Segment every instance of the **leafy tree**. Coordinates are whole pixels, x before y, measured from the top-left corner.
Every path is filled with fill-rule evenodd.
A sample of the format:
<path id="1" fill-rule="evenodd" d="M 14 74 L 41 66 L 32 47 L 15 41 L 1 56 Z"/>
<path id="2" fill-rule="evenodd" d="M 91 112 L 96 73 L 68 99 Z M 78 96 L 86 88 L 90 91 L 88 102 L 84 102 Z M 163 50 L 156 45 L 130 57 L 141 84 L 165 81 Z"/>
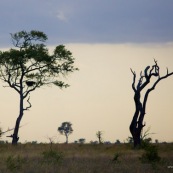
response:
<path id="1" fill-rule="evenodd" d="M 153 91 L 158 83 L 162 80 L 172 75 L 173 75 L 173 72 L 169 73 L 168 68 L 166 74 L 163 76 L 160 75 L 160 69 L 158 65 L 156 60 L 154 60 L 155 64 L 152 67 L 148 66 L 145 69 L 143 74 L 141 70 L 139 81 L 138 79 L 138 82 L 136 86 L 136 73 L 131 68 L 131 71 L 133 75 L 133 79 L 132 88 L 134 92 L 135 111 L 135 112 L 130 125 L 130 131 L 132 135 L 134 143 L 134 147 L 140 146 L 141 144 L 141 134 L 142 130 L 145 125 L 146 124 L 143 124 L 144 117 L 146 113 L 146 106 L 148 98 L 149 95 L 151 91 Z M 150 88 L 146 90 L 145 95 L 144 93 L 143 101 L 141 101 L 141 93 L 143 90 L 150 82 L 152 78 L 155 78 L 155 82 L 152 84 Z"/>
<path id="2" fill-rule="evenodd" d="M 58 126 L 58 130 L 60 134 L 65 135 L 66 139 L 66 143 L 68 143 L 68 136 L 73 132 L 72 125 L 70 122 L 63 122 L 59 128 Z"/>
<path id="3" fill-rule="evenodd" d="M 61 88 L 70 86 L 59 79 L 77 70 L 73 65 L 74 63 L 74 59 L 71 52 L 64 47 L 66 46 L 62 45 L 56 46 L 52 55 L 50 55 L 44 43 L 47 39 L 47 35 L 40 31 L 33 30 L 29 32 L 23 31 L 11 34 L 12 42 L 15 48 L 11 48 L 10 50 L 4 52 L 0 51 L 0 79 L 6 83 L 8 87 L 10 87 L 16 91 L 19 95 L 19 107 L 20 107 L 13 134 L 11 135 L 12 139 L 12 144 L 17 144 L 19 139 L 18 134 L 21 120 L 24 114 L 24 110 L 25 111 L 32 107 L 30 100 L 30 93 L 35 90 L 43 86 L 53 84 Z"/>

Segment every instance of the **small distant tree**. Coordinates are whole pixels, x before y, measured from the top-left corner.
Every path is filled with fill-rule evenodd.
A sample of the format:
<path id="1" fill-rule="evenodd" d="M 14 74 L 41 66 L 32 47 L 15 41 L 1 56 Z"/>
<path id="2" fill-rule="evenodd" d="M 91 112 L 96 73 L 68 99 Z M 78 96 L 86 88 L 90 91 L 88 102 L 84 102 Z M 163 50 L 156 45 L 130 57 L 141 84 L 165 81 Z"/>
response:
<path id="1" fill-rule="evenodd" d="M 66 139 L 66 143 L 68 143 L 68 138 L 71 133 L 72 135 L 73 129 L 72 128 L 72 124 L 69 122 L 63 122 L 59 128 L 58 126 L 58 130 L 61 135 L 65 135 Z"/>
<path id="2" fill-rule="evenodd" d="M 102 138 L 103 132 L 102 131 L 98 131 L 96 134 L 97 137 L 99 141 L 99 144 L 102 144 L 103 143 L 103 139 Z"/>
<path id="3" fill-rule="evenodd" d="M 85 138 L 81 138 L 78 140 L 80 144 L 84 144 L 86 140 Z"/>
<path id="4" fill-rule="evenodd" d="M 118 144 L 120 144 L 121 143 L 119 139 L 117 139 L 115 143 Z"/>

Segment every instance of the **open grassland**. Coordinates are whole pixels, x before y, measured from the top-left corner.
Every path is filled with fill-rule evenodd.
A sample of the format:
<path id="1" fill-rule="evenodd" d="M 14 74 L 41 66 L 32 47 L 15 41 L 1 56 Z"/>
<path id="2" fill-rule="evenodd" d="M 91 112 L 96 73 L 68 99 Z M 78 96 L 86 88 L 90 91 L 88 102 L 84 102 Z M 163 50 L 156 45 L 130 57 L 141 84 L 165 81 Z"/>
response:
<path id="1" fill-rule="evenodd" d="M 8 173 L 12 172 L 21 173 L 117 173 L 158 173 L 168 173 L 173 172 L 173 143 L 168 143 L 166 144 L 157 144 L 158 148 L 158 153 L 161 159 L 158 163 L 152 163 L 148 162 L 144 163 L 139 159 L 145 151 L 143 150 L 134 150 L 131 145 L 127 144 L 111 144 L 107 145 L 103 144 L 63 144 L 20 144 L 14 147 L 9 144 L 0 144 L 0 173 Z"/>

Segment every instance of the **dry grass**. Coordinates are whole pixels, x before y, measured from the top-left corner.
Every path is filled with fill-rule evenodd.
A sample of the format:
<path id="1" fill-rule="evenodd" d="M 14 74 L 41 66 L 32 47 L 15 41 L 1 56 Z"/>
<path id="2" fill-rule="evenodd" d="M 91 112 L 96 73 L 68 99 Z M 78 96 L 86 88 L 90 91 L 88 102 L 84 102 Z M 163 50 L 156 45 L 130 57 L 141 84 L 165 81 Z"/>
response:
<path id="1" fill-rule="evenodd" d="M 168 173 L 173 172 L 173 168 L 168 168 L 168 166 L 173 166 L 173 144 L 158 144 L 158 148 L 159 156 L 163 159 L 159 162 L 154 165 L 150 163 L 142 163 L 139 159 L 144 151 L 142 150 L 133 150 L 130 146 L 126 144 L 122 144 L 116 145 L 117 144 L 105 145 L 98 145 L 86 144 L 82 145 L 76 144 L 53 144 L 52 149 L 54 153 L 63 153 L 62 160 L 55 161 L 53 157 L 51 162 L 47 162 L 44 157 L 42 153 L 46 151 L 49 152 L 50 150 L 50 144 L 21 144 L 15 147 L 14 147 L 9 144 L 0 144 L 0 173 L 8 173 L 12 172 L 21 173 L 116 173 L 114 172 L 122 173 L 156 173 Z"/>

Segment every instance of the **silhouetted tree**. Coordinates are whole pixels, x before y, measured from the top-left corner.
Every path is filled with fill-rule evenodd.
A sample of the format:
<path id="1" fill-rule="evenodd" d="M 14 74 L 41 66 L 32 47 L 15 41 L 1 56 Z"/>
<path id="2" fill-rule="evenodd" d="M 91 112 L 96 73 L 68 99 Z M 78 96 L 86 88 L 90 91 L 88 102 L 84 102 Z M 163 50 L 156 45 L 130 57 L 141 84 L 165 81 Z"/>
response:
<path id="1" fill-rule="evenodd" d="M 155 63 L 152 67 L 148 66 L 147 66 L 142 74 L 142 71 L 141 71 L 139 80 L 136 86 L 136 73 L 131 68 L 131 71 L 133 75 L 133 79 L 132 88 L 134 92 L 135 111 L 133 118 L 130 125 L 130 131 L 132 135 L 134 143 L 134 147 L 136 147 L 140 145 L 141 143 L 141 134 L 142 130 L 145 125 L 146 124 L 143 124 L 144 117 L 146 113 L 146 105 L 148 97 L 150 92 L 155 89 L 156 85 L 162 80 L 172 75 L 173 75 L 173 72 L 169 73 L 168 68 L 166 75 L 165 75 L 161 77 L 160 74 L 160 69 L 158 65 L 156 60 L 154 60 L 154 64 Z M 155 78 L 156 80 L 150 88 L 146 90 L 145 95 L 144 93 L 143 101 L 141 101 L 141 93 L 145 87 L 149 84 L 152 78 Z"/>
<path id="2" fill-rule="evenodd" d="M 30 102 L 30 93 L 40 87 L 44 85 L 49 85 L 54 84 L 61 88 L 69 86 L 59 79 L 62 79 L 61 76 L 65 76 L 74 71 L 77 70 L 73 65 L 74 63 L 74 59 L 71 52 L 66 49 L 64 45 L 56 46 L 52 55 L 49 55 L 48 49 L 46 47 L 43 43 L 47 40 L 47 35 L 42 32 L 33 30 L 29 32 L 24 31 L 18 32 L 14 34 L 11 34 L 12 41 L 15 48 L 13 48 L 8 51 L 3 51 L 5 52 L 0 51 L 0 79 L 6 83 L 13 89 L 19 94 L 20 105 L 19 111 L 19 115 L 17 118 L 13 134 L 9 137 L 12 137 L 12 144 L 17 144 L 19 139 L 18 134 L 19 129 L 21 120 L 24 114 L 24 111 L 28 110 L 32 106 Z M 24 107 L 24 101 L 25 99 L 28 105 Z"/>
<path id="3" fill-rule="evenodd" d="M 66 143 L 68 143 L 68 136 L 73 132 L 72 125 L 70 122 L 63 122 L 59 128 L 58 126 L 58 130 L 60 134 L 65 135 L 66 139 Z"/>
<path id="4" fill-rule="evenodd" d="M 104 134 L 100 131 L 99 130 L 96 134 L 97 137 L 99 141 L 99 144 L 102 144 L 103 142 L 102 135 Z"/>

